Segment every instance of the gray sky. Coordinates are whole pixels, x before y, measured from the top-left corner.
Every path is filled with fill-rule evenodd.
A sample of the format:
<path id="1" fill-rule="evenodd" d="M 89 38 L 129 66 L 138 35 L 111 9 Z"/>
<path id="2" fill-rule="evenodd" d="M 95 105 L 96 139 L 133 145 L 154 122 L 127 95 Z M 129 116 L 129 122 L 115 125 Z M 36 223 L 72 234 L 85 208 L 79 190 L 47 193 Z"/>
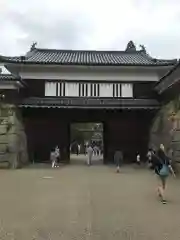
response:
<path id="1" fill-rule="evenodd" d="M 106 50 L 124 50 L 128 41 L 132 40 L 138 45 L 143 43 L 151 56 L 162 58 L 180 58 L 180 0 L 0 0 L 0 54 L 7 55 L 18 55 L 23 54 L 28 51 L 33 41 L 38 41 L 37 47 L 50 48 L 81 49 Z"/>

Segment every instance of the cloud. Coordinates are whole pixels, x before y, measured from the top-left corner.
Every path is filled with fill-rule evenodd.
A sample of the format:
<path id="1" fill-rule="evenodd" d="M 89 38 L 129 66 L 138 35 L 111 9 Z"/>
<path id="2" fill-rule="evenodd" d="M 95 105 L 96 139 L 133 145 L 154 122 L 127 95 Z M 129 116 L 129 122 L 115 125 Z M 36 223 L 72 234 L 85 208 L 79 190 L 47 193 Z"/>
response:
<path id="1" fill-rule="evenodd" d="M 115 49 L 120 50 L 124 49 L 128 41 L 131 40 L 138 44 L 144 44 L 152 56 L 163 58 L 179 58 L 180 54 L 179 41 L 180 43 L 180 2 L 177 0 L 128 0 L 124 1 L 118 0 L 75 0 L 37 0 L 26 1 L 24 0 L 1 0 L 0 5 L 0 20 L 1 38 L 0 53 L 8 55 L 16 55 L 23 54 L 28 51 L 33 41 L 38 41 L 38 47 L 56 48 L 77 49 Z"/>

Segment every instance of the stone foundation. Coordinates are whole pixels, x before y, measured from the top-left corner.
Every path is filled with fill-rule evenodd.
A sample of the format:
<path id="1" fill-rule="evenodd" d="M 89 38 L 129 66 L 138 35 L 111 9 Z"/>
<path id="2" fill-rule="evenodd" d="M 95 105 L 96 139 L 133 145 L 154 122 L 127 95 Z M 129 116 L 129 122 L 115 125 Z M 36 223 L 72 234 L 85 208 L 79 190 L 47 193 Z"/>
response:
<path id="1" fill-rule="evenodd" d="M 167 151 L 168 155 L 172 158 L 174 167 L 175 167 L 178 172 L 180 172 L 180 109 L 178 108 L 177 107 L 177 103 L 176 99 L 175 99 L 163 106 L 161 108 L 154 118 L 150 132 L 150 137 L 149 146 L 154 148 L 155 150 L 158 149 L 160 144 L 163 143 Z"/>
<path id="2" fill-rule="evenodd" d="M 16 169 L 21 167 L 28 162 L 27 145 L 26 137 L 21 117 L 19 109 L 16 108 L 16 106 L 9 104 L 2 104 L 1 102 L 0 109 L 0 163 L 5 162 L 7 162 L 10 168 Z"/>

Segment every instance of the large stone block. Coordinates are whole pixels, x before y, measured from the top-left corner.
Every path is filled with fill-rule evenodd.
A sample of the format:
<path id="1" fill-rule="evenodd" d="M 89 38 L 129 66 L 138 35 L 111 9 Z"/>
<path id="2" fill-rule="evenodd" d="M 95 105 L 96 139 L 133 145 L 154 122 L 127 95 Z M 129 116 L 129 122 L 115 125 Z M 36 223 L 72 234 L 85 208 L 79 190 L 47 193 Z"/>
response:
<path id="1" fill-rule="evenodd" d="M 19 150 L 19 140 L 17 134 L 11 134 L 10 136 L 9 134 L 9 138 L 8 147 L 10 152 L 18 152 Z"/>
<path id="2" fill-rule="evenodd" d="M 3 153 L 7 151 L 7 148 L 8 144 L 2 143 L 0 141 L 0 153 Z"/>
<path id="3" fill-rule="evenodd" d="M 180 151 L 180 142 L 173 142 L 172 141 L 171 146 L 174 152 L 175 151 Z"/>
<path id="4" fill-rule="evenodd" d="M 13 125 L 17 124 L 16 123 L 16 118 L 14 113 L 12 116 L 11 114 L 8 118 L 8 122 L 12 124 Z"/>
<path id="5" fill-rule="evenodd" d="M 16 134 L 17 132 L 17 126 L 13 124 L 14 125 L 7 125 L 7 134 Z"/>
<path id="6" fill-rule="evenodd" d="M 179 163 L 175 162 L 173 165 L 173 169 L 174 169 L 177 176 L 179 176 L 180 174 L 180 163 L 178 162 Z"/>
<path id="7" fill-rule="evenodd" d="M 5 154 L 0 154 L 0 163 L 5 162 L 9 162 L 9 154 L 7 153 L 3 153 Z"/>
<path id="8" fill-rule="evenodd" d="M 17 169 L 21 167 L 21 163 L 19 159 L 19 154 L 17 153 L 11 153 L 11 155 L 10 153 L 8 157 L 9 159 L 9 164 L 10 168 L 15 169 Z"/>
<path id="9" fill-rule="evenodd" d="M 7 132 L 7 125 L 5 124 L 0 124 L 0 136 L 6 134 Z"/>
<path id="10" fill-rule="evenodd" d="M 180 131 L 174 131 L 172 138 L 172 141 L 175 142 L 180 142 Z"/>
<path id="11" fill-rule="evenodd" d="M 9 138 L 7 134 L 3 135 L 0 135 L 0 143 L 7 144 L 9 143 Z"/>

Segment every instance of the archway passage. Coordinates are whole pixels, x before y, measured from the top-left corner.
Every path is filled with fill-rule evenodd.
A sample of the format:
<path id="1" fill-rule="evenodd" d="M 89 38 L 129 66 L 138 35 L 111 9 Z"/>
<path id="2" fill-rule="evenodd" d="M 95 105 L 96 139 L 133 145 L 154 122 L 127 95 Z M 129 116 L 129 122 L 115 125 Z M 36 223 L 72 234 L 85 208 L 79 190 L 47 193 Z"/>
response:
<path id="1" fill-rule="evenodd" d="M 40 162 L 48 162 L 51 149 L 58 144 L 61 151 L 61 161 L 68 163 L 70 162 L 70 127 L 72 123 L 83 122 L 103 123 L 103 151 L 104 155 L 103 162 L 108 163 L 113 162 L 114 151 L 118 149 L 122 150 L 124 154 L 125 162 L 130 162 L 135 161 L 137 151 L 141 153 L 142 156 L 145 156 L 148 147 L 149 133 L 151 122 L 155 113 L 155 112 L 148 110 L 125 110 L 121 111 L 113 110 L 110 111 L 97 109 L 77 109 L 41 108 L 37 109 L 33 108 L 24 108 L 22 109 L 27 139 L 29 156 L 31 161 Z"/>
<path id="2" fill-rule="evenodd" d="M 92 164 L 101 164 L 103 161 L 104 138 L 103 129 L 103 123 L 91 122 L 77 122 L 75 123 L 71 123 L 70 126 L 70 162 L 73 164 L 83 164 L 87 163 L 88 156 L 87 151 L 88 153 L 88 147 L 92 147 L 93 152 L 92 157 Z"/>

